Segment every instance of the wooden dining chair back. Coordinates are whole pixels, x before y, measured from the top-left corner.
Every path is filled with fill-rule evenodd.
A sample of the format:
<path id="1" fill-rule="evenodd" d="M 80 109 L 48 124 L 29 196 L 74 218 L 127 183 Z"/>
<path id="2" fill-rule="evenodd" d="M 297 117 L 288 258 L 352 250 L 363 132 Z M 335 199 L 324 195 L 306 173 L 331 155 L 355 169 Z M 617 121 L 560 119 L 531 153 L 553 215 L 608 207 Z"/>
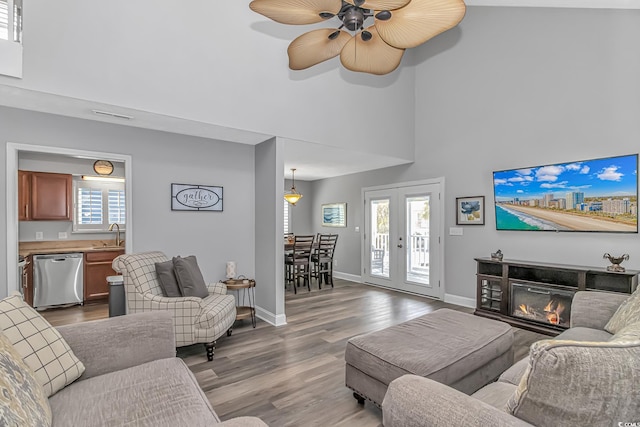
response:
<path id="1" fill-rule="evenodd" d="M 338 238 L 338 234 L 319 234 L 317 244 L 314 250 L 311 258 L 313 265 L 313 277 L 318 278 L 318 285 L 320 289 L 324 278 L 325 284 L 330 284 L 333 288 L 333 259 Z"/>
<path id="2" fill-rule="evenodd" d="M 315 235 L 295 235 L 293 245 L 292 251 L 285 256 L 286 277 L 285 275 L 286 284 L 293 283 L 294 293 L 297 293 L 297 287 L 299 279 L 302 278 L 310 292 L 311 272 L 311 256 Z"/>

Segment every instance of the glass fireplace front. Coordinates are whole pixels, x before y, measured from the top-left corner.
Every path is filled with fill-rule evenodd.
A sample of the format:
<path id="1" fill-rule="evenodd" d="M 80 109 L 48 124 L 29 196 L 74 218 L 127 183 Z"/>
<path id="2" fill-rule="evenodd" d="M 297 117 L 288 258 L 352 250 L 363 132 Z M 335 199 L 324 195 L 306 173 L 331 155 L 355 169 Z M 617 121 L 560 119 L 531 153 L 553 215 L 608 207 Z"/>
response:
<path id="1" fill-rule="evenodd" d="M 575 291 L 521 283 L 511 283 L 511 314 L 516 317 L 522 318 L 546 324 L 559 326 L 568 328 L 570 326 L 571 304 Z"/>

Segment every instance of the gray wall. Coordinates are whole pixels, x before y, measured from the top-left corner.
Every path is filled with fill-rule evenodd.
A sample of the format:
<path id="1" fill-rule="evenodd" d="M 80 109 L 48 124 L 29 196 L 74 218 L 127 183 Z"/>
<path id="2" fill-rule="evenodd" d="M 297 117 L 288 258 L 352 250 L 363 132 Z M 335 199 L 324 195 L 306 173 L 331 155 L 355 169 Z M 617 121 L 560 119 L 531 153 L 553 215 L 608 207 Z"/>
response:
<path id="1" fill-rule="evenodd" d="M 486 256 L 500 247 L 507 258 L 605 267 L 602 253 L 631 254 L 626 268 L 640 268 L 640 237 L 636 234 L 519 232 L 496 231 L 493 207 L 492 171 L 545 164 L 635 153 L 640 152 L 640 59 L 637 43 L 640 38 L 640 11 L 619 10 L 470 7 L 461 25 L 414 50 L 416 71 L 416 162 L 411 165 L 313 182 L 314 205 L 339 200 L 349 203 L 349 226 L 340 238 L 337 270 L 357 275 L 361 273 L 359 237 L 352 228 L 355 222 L 362 222 L 360 191 L 362 187 L 445 176 L 445 230 L 455 225 L 455 197 L 485 195 L 487 204 L 485 226 L 464 226 L 464 236 L 445 236 L 445 293 L 474 299 L 475 289 L 475 257 Z M 316 222 L 318 214 L 314 207 L 313 216 Z"/>
<path id="2" fill-rule="evenodd" d="M 254 276 L 254 252 L 248 249 L 254 247 L 254 148 L 250 146 L 121 126 L 0 107 L 0 141 L 7 142 L 53 146 L 132 155 L 133 230 L 131 230 L 135 252 L 160 249 L 169 256 L 196 254 L 206 280 L 224 279 L 226 260 L 237 261 L 239 275 Z M 175 212 L 170 209 L 170 183 L 219 185 L 224 187 L 224 212 Z M 0 175 L 0 223 L 6 224 L 6 192 L 5 173 Z M 6 245 L 0 245 L 0 277 L 6 277 Z M 0 164 L 6 165 L 6 149 L 0 151 Z M 6 241 L 6 227 L 0 228 L 0 241 Z M 7 289 L 4 284 L 0 289 L 0 296 L 5 296 Z"/>

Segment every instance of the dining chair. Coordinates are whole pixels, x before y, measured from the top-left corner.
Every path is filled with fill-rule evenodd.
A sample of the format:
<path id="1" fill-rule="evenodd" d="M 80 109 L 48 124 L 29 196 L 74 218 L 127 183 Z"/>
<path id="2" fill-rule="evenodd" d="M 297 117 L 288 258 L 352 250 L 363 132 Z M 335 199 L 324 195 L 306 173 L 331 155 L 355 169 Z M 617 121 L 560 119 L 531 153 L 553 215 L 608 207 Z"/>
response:
<path id="1" fill-rule="evenodd" d="M 297 285 L 301 277 L 310 292 L 311 272 L 311 256 L 315 235 L 294 235 L 293 248 L 291 252 L 285 255 L 285 284 L 293 283 L 294 293 L 297 293 Z"/>
<path id="2" fill-rule="evenodd" d="M 333 258 L 338 238 L 338 234 L 319 234 L 317 244 L 314 248 L 311 258 L 313 265 L 313 271 L 312 276 L 318 279 L 318 285 L 320 290 L 321 288 L 323 277 L 326 284 L 330 284 L 332 288 L 334 287 L 333 282 Z"/>

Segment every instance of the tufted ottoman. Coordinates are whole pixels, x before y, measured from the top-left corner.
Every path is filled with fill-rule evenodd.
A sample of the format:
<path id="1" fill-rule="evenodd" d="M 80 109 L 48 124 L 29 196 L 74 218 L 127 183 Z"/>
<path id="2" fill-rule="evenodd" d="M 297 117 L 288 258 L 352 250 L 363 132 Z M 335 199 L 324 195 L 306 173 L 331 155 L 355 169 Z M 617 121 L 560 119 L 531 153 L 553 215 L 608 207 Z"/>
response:
<path id="1" fill-rule="evenodd" d="M 346 367 L 346 386 L 354 390 L 354 397 L 362 404 L 365 398 L 380 406 L 391 381 L 405 374 L 416 374 L 443 383 L 467 394 L 472 393 L 495 379 L 513 363 L 513 332 L 508 324 L 449 309 L 440 309 L 434 312 L 392 327 L 352 338 L 347 343 L 345 355 Z"/>

